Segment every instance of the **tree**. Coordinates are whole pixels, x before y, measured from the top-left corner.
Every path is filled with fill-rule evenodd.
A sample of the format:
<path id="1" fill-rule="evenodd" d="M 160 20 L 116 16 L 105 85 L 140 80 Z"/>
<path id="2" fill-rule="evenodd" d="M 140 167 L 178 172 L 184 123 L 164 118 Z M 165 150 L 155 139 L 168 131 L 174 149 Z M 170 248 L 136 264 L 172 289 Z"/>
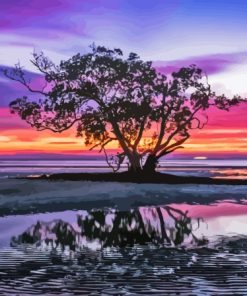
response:
<path id="1" fill-rule="evenodd" d="M 127 157 L 129 164 L 129 169 L 134 172 L 142 171 L 153 172 L 160 158 L 182 147 L 183 143 L 190 137 L 190 129 L 202 129 L 207 122 L 206 110 L 211 106 L 226 110 L 239 102 L 241 98 L 237 96 L 230 100 L 223 95 L 217 96 L 211 89 L 207 81 L 207 77 L 195 64 L 183 68 L 166 76 L 156 71 L 151 62 L 141 60 L 137 54 L 131 52 L 126 59 L 120 49 L 108 49 L 104 47 L 92 45 L 89 53 L 82 55 L 78 54 L 66 61 L 61 61 L 59 65 L 55 65 L 42 53 L 38 54 L 34 53 L 31 61 L 38 70 L 43 74 L 45 85 L 42 90 L 34 90 L 26 79 L 24 70 L 18 64 L 13 70 L 3 69 L 5 76 L 24 85 L 31 93 L 35 94 L 35 98 L 31 100 L 26 97 L 18 98 L 10 103 L 11 113 L 18 113 L 20 117 L 38 130 L 50 130 L 56 133 L 60 133 L 76 125 L 77 135 L 84 137 L 85 143 L 91 150 L 97 148 L 105 153 L 108 164 L 116 171 Z M 106 150 L 108 145 L 113 141 L 117 142 L 121 151 L 114 158 L 109 158 Z"/>

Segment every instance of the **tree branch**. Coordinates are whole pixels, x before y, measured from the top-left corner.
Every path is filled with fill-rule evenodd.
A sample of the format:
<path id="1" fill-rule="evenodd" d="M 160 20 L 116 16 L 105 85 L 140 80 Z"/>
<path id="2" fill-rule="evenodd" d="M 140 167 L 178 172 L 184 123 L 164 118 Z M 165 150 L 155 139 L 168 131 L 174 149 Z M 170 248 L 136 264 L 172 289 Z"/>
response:
<path id="1" fill-rule="evenodd" d="M 183 144 L 189 137 L 190 137 L 188 133 L 185 137 L 172 144 L 168 146 L 162 151 L 158 154 L 157 158 L 159 158 L 167 154 L 172 152 L 177 149 L 181 148 L 185 148 L 179 145 Z"/>
<path id="2" fill-rule="evenodd" d="M 55 133 L 60 133 L 64 131 L 69 129 L 70 128 L 78 121 L 82 119 L 82 117 L 74 119 L 68 126 L 67 124 L 67 126 L 60 129 L 61 128 L 56 129 L 51 127 L 43 126 L 37 127 L 37 130 L 40 131 L 46 130 L 50 130 Z M 31 121 L 27 121 L 30 125 L 35 126 L 35 124 L 30 122 Z"/>
<path id="3" fill-rule="evenodd" d="M 117 140 L 117 138 L 109 138 L 106 142 L 102 143 L 98 143 L 93 146 L 89 149 L 91 151 L 95 148 L 99 146 L 101 146 L 101 150 L 100 148 L 99 152 L 103 152 L 102 151 L 105 147 L 105 146 L 111 142 L 112 141 Z"/>
<path id="4" fill-rule="evenodd" d="M 24 73 L 22 73 L 20 77 L 19 78 L 19 79 L 14 77 L 10 75 L 9 74 L 7 70 L 5 69 L 1 71 L 3 72 L 3 74 L 8 78 L 13 81 L 18 82 L 25 86 L 30 92 L 35 93 L 41 94 L 45 96 L 49 96 L 47 95 L 49 94 L 42 91 L 32 89 L 28 83 L 26 81 L 24 77 Z"/>
<path id="5" fill-rule="evenodd" d="M 144 116 L 143 120 L 142 120 L 138 135 L 133 145 L 133 150 L 137 150 L 136 149 L 142 137 L 144 131 L 146 119 L 147 119 L 147 116 Z"/>
<path id="6" fill-rule="evenodd" d="M 191 115 L 182 125 L 178 125 L 178 126 L 173 133 L 170 134 L 167 139 L 165 143 L 164 143 L 160 146 L 159 150 L 163 150 L 170 142 L 174 136 L 186 126 L 186 124 L 188 124 L 192 120 L 194 115 L 202 108 L 200 107 L 198 107 Z"/>

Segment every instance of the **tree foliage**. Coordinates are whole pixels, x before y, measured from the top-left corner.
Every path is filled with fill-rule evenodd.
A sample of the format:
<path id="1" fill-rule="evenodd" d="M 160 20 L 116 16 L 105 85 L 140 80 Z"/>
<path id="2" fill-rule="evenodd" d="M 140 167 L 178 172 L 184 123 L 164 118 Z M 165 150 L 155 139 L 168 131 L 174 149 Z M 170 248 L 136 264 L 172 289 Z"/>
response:
<path id="1" fill-rule="evenodd" d="M 183 68 L 166 76 L 155 69 L 150 61 L 142 61 L 136 53 L 130 53 L 126 58 L 120 49 L 108 49 L 102 46 L 92 45 L 89 53 L 82 55 L 78 54 L 66 61 L 61 61 L 59 65 L 55 65 L 42 53 L 33 55 L 32 63 L 44 75 L 45 87 L 41 90 L 34 90 L 26 79 L 23 69 L 18 65 L 11 71 L 3 70 L 6 76 L 25 85 L 35 95 L 35 99 L 24 97 L 18 98 L 10 103 L 11 112 L 16 113 L 33 127 L 40 131 L 47 130 L 60 133 L 76 125 L 77 136 L 83 136 L 86 145 L 93 149 L 97 148 L 105 153 L 108 163 L 116 171 L 127 157 L 130 169 L 136 171 L 143 169 L 150 171 L 154 170 L 158 161 L 161 157 L 182 147 L 183 143 L 190 137 L 192 129 L 202 129 L 207 122 L 206 110 L 212 106 L 225 110 L 229 110 L 231 106 L 238 104 L 241 99 L 238 95 L 229 100 L 225 95 L 216 95 L 211 89 L 206 76 L 201 69 L 194 65 Z M 117 156 L 109 158 L 106 150 L 110 143 L 116 141 L 121 151 Z"/>

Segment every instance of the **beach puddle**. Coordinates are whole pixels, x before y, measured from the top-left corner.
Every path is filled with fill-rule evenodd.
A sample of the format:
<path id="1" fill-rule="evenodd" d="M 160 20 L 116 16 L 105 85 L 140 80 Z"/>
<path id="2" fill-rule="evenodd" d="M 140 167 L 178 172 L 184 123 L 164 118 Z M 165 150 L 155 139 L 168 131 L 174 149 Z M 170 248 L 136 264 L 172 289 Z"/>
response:
<path id="1" fill-rule="evenodd" d="M 171 294 L 182 295 L 224 295 L 231 293 L 235 295 L 243 295 L 247 293 L 247 285 L 245 279 L 247 275 L 247 206 L 245 201 L 236 204 L 234 200 L 227 200 L 222 202 L 208 205 L 171 204 L 160 206 L 141 207 L 126 211 L 120 211 L 114 208 L 46 213 L 41 214 L 8 216 L 0 218 L 0 293 L 8 295 L 50 294 L 63 295 L 148 295 L 152 294 L 163 295 Z"/>

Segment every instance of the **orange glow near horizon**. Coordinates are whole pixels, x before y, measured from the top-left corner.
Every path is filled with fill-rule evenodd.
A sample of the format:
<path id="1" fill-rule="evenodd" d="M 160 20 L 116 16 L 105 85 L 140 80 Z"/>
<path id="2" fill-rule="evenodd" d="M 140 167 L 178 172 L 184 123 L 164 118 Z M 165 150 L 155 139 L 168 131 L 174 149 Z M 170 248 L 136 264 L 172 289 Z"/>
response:
<path id="1" fill-rule="evenodd" d="M 29 126 L 15 115 L 10 115 L 7 108 L 2 108 L 0 111 L 1 120 L 6 119 L 4 128 L 0 126 L 0 155 L 9 154 L 24 154 L 47 153 L 81 154 L 90 153 L 89 148 L 84 145 L 82 138 L 76 138 L 74 129 L 58 134 L 48 131 L 39 132 Z M 203 153 L 212 154 L 218 153 L 223 154 L 242 155 L 247 154 L 247 126 L 245 122 L 247 106 L 234 108 L 229 112 L 214 110 L 209 115 L 209 123 L 204 129 L 193 131 L 190 139 L 183 145 L 185 149 L 177 150 L 184 154 L 195 154 L 198 156 L 204 156 Z M 116 150 L 118 147 L 116 142 L 109 145 L 108 148 Z M 12 124 L 16 122 L 16 127 Z M 96 149 L 94 153 L 98 153 Z"/>

